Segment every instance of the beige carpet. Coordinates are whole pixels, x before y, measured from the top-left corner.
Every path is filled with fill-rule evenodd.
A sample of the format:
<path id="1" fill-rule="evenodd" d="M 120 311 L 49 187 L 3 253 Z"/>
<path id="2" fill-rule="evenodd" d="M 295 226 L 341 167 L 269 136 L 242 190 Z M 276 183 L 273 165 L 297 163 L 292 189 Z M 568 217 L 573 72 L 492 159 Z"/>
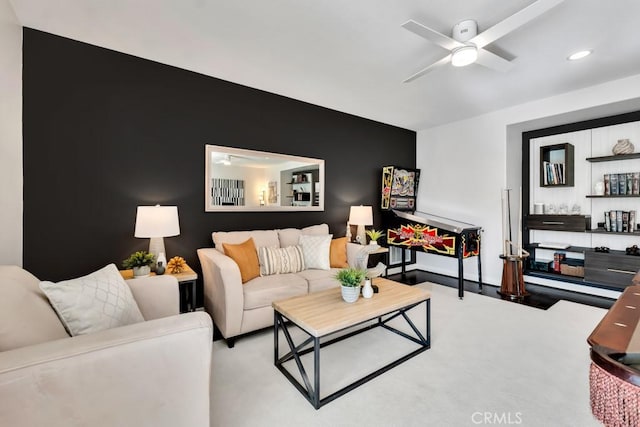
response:
<path id="1" fill-rule="evenodd" d="M 321 408 L 316 411 L 273 364 L 273 338 L 271 329 L 238 340 L 234 349 L 228 349 L 223 341 L 213 342 L 211 413 L 213 426 L 426 426 L 522 425 L 527 426 L 598 426 L 589 409 L 588 379 L 589 353 L 586 339 L 606 311 L 599 308 L 561 301 L 546 311 L 466 292 L 464 301 L 457 299 L 457 289 L 427 283 L 420 286 L 432 291 L 432 348 Z M 321 397 L 414 348 L 411 343 L 381 328 L 377 328 L 321 350 Z M 412 319 L 423 328 L 424 311 L 422 307 L 411 314 Z"/>

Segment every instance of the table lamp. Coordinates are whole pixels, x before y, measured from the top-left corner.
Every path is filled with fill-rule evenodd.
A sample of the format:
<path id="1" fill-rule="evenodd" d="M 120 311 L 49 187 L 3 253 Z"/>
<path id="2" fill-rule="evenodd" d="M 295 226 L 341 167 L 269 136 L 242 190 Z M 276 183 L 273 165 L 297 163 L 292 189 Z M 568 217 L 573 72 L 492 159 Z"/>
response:
<path id="1" fill-rule="evenodd" d="M 362 244 L 366 244 L 365 226 L 369 225 L 373 225 L 373 220 L 372 207 L 360 205 L 361 206 L 351 206 L 350 210 L 349 221 L 349 225 L 357 225 L 356 237 L 356 241 Z"/>
<path id="2" fill-rule="evenodd" d="M 165 268 L 167 263 L 165 252 L 164 237 L 176 236 L 180 234 L 178 212 L 176 206 L 138 206 L 136 219 L 134 236 L 138 238 L 150 238 L 149 253 L 156 255 L 156 262 L 152 266 L 154 269 L 158 261 L 162 261 Z"/>

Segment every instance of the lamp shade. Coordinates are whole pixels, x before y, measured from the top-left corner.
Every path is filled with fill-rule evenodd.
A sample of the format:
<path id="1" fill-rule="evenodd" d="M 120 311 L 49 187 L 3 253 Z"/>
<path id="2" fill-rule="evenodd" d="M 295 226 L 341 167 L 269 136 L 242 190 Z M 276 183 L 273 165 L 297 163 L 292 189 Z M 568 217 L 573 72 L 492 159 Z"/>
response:
<path id="1" fill-rule="evenodd" d="M 135 227 L 134 236 L 140 238 L 153 238 L 175 236 L 180 235 L 179 220 L 177 206 L 163 206 L 157 205 L 155 206 L 138 206 Z"/>
<path id="2" fill-rule="evenodd" d="M 361 206 L 351 206 L 350 210 L 349 221 L 350 224 L 367 226 L 373 225 L 373 221 L 372 206 Z"/>

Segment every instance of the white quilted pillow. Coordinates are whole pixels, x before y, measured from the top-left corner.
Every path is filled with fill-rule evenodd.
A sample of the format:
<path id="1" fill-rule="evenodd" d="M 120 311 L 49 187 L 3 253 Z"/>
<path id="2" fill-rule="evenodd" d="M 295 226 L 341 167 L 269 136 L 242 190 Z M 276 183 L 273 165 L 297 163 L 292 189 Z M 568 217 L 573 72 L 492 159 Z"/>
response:
<path id="1" fill-rule="evenodd" d="M 258 248 L 258 252 L 260 267 L 260 272 L 261 276 L 277 274 L 294 273 L 301 271 L 305 269 L 304 258 L 301 246 L 290 246 L 285 248 L 269 247 L 262 247 Z"/>
<path id="2" fill-rule="evenodd" d="M 330 247 L 332 236 L 332 234 L 319 236 L 315 235 L 301 235 L 299 238 L 299 243 L 302 248 L 304 258 L 304 262 L 307 269 L 313 269 L 330 270 Z"/>
<path id="3" fill-rule="evenodd" d="M 89 275 L 74 279 L 55 283 L 46 281 L 40 282 L 39 287 L 46 295 L 67 330 L 71 336 L 81 335 L 144 321 L 143 317 L 134 299 L 128 286 L 113 263 Z"/>

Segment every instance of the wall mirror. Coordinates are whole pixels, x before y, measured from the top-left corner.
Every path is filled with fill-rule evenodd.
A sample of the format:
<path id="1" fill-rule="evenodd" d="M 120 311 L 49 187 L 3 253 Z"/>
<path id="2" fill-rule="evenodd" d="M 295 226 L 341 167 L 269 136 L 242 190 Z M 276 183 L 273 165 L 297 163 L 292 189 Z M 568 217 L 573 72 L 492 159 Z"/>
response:
<path id="1" fill-rule="evenodd" d="M 205 211 L 324 211 L 324 160 L 304 157 L 212 145 L 205 145 Z"/>

